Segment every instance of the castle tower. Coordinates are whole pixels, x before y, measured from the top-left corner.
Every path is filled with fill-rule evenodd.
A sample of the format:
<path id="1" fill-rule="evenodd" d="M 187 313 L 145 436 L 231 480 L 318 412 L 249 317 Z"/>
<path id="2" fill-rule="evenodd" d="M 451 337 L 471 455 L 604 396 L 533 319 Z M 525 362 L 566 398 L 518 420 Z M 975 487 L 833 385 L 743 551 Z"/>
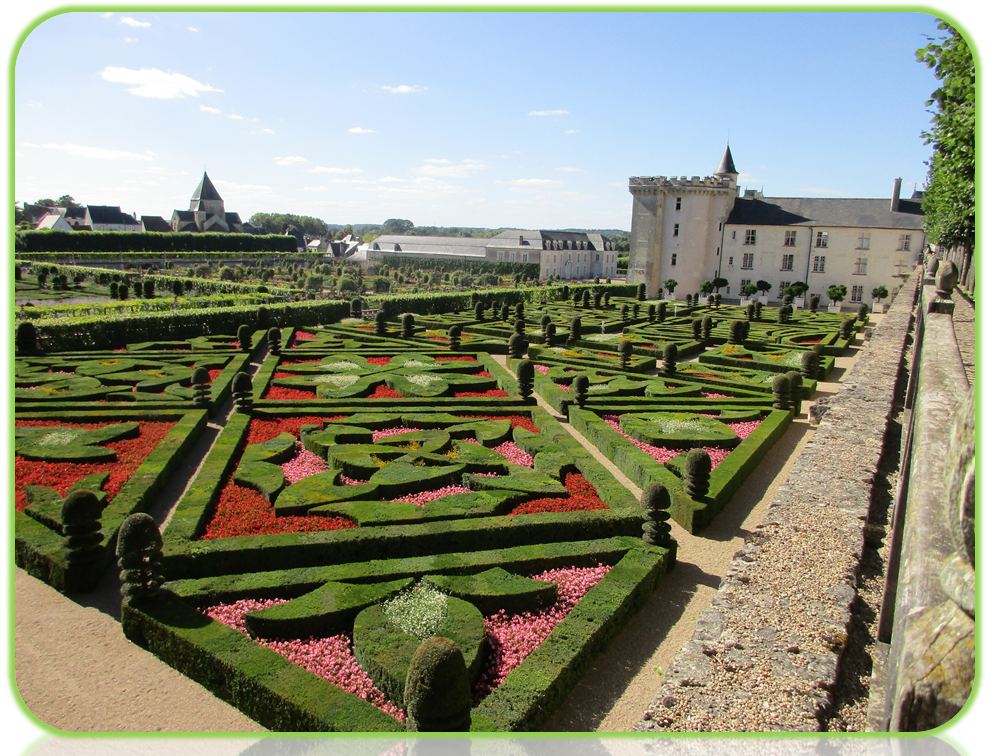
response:
<path id="1" fill-rule="evenodd" d="M 662 176 L 630 177 L 629 190 L 633 198 L 628 282 L 645 283 L 649 297 L 655 297 L 664 280 L 672 278 L 678 282 L 674 297 L 697 292 L 702 282 L 716 276 L 721 249 L 723 224 L 731 211 L 736 197 L 738 175 L 730 150 L 727 144 L 721 160 L 713 176 L 671 177 Z"/>

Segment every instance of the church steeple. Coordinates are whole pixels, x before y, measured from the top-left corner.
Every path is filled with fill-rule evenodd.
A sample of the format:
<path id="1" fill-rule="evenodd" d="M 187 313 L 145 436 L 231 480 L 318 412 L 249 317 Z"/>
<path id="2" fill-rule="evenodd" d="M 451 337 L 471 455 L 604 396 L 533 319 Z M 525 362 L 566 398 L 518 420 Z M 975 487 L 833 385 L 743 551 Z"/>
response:
<path id="1" fill-rule="evenodd" d="M 723 155 L 719 164 L 714 173 L 715 177 L 736 177 L 740 174 L 736 169 L 730 148 L 727 142 Z"/>
<path id="2" fill-rule="evenodd" d="M 205 170 L 201 181 L 194 192 L 191 199 L 190 206 L 191 211 L 223 212 L 223 201 L 217 190 L 209 178 Z"/>

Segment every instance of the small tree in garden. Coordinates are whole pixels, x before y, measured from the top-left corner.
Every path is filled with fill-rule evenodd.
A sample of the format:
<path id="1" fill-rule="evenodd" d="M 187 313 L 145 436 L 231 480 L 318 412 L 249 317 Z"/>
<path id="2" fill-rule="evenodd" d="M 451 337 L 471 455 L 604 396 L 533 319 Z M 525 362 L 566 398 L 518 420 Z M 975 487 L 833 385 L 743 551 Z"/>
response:
<path id="1" fill-rule="evenodd" d="M 582 295 L 580 291 L 574 291 L 572 302 L 575 307 L 580 306 L 582 298 Z"/>
<path id="2" fill-rule="evenodd" d="M 130 285 L 126 282 L 123 281 L 118 284 L 118 291 L 117 296 L 119 300 L 123 301 L 129 299 L 130 289 Z"/>
<path id="3" fill-rule="evenodd" d="M 715 296 L 711 294 L 709 294 L 706 299 L 707 305 L 709 309 L 713 308 L 715 304 Z"/>
<path id="4" fill-rule="evenodd" d="M 361 297 L 356 297 L 351 299 L 350 308 L 351 317 L 356 318 L 361 318 L 363 313 L 363 303 Z"/>
<path id="5" fill-rule="evenodd" d="M 242 324 L 238 327 L 237 334 L 237 338 L 239 349 L 243 351 L 251 351 L 253 332 L 251 328 L 246 324 Z"/>
<path id="6" fill-rule="evenodd" d="M 668 293 L 672 297 L 674 291 L 678 285 L 678 283 L 674 278 L 669 278 L 664 280 L 663 287 Z"/>
<path id="7" fill-rule="evenodd" d="M 666 319 L 667 313 L 667 301 L 661 301 L 657 306 L 657 322 L 662 322 Z"/>
<path id="8" fill-rule="evenodd" d="M 195 407 L 207 409 L 211 406 L 211 392 L 210 385 L 211 381 L 209 371 L 204 367 L 200 366 L 194 370 L 191 379 Z"/>
<path id="9" fill-rule="evenodd" d="M 869 309 L 866 304 L 861 304 L 858 310 L 857 318 L 860 320 L 865 321 L 868 319 L 869 313 Z"/>
<path id="10" fill-rule="evenodd" d="M 778 323 L 785 324 L 789 322 L 791 306 L 785 304 L 778 309 L 777 316 Z"/>
<path id="11" fill-rule="evenodd" d="M 173 297 L 176 299 L 184 295 L 184 287 L 182 281 L 174 281 L 172 285 L 172 289 Z"/>
<path id="12" fill-rule="evenodd" d="M 266 336 L 270 353 L 278 356 L 281 352 L 281 331 L 276 327 L 272 327 L 268 331 Z"/>
<path id="13" fill-rule="evenodd" d="M 483 302 L 480 301 L 475 304 L 474 309 L 475 320 L 479 322 L 484 322 L 485 318 L 485 307 Z"/>
<path id="14" fill-rule="evenodd" d="M 560 298 L 562 301 L 566 301 L 570 298 L 571 294 L 569 285 L 564 284 L 560 291 Z"/>
<path id="15" fill-rule="evenodd" d="M 619 342 L 618 349 L 619 360 L 621 369 L 625 369 L 629 367 L 632 351 L 632 342 L 623 340 Z"/>
<path id="16" fill-rule="evenodd" d="M 847 294 L 847 287 L 844 285 L 835 285 L 835 284 L 828 287 L 826 293 L 829 299 L 832 301 L 833 305 L 843 301 Z"/>
<path id="17" fill-rule="evenodd" d="M 634 320 L 638 320 L 640 316 L 640 304 L 636 303 L 631 308 L 632 313 L 632 317 Z"/>
<path id="18" fill-rule="evenodd" d="M 15 351 L 17 355 L 36 355 L 40 353 L 38 334 L 37 329 L 32 322 L 26 321 L 18 324 L 15 335 Z"/>
<path id="19" fill-rule="evenodd" d="M 728 280 L 722 277 L 717 277 L 712 280 L 712 284 L 716 293 L 719 293 L 720 289 L 725 287 L 729 284 Z"/>
<path id="20" fill-rule="evenodd" d="M 259 306 L 256 315 L 257 325 L 259 329 L 268 329 L 271 319 L 270 310 L 264 306 Z"/>
<path id="21" fill-rule="evenodd" d="M 582 334 L 582 323 L 580 317 L 574 317 L 571 322 L 570 333 L 570 342 L 572 345 L 577 343 L 580 339 Z"/>
<path id="22" fill-rule="evenodd" d="M 605 292 L 603 299 L 603 304 L 606 309 L 611 308 L 611 295 L 609 292 Z"/>
<path id="23" fill-rule="evenodd" d="M 578 406 L 583 408 L 587 402 L 589 386 L 589 380 L 586 374 L 580 372 L 574 379 L 571 386 L 575 400 Z"/>
<path id="24" fill-rule="evenodd" d="M 694 448 L 689 451 L 685 458 L 685 491 L 692 499 L 701 500 L 708 494 L 712 467 L 711 460 L 707 452 L 702 449 Z"/>
<path id="25" fill-rule="evenodd" d="M 629 307 L 627 304 L 623 304 L 620 310 L 620 316 L 622 321 L 624 322 L 628 321 L 629 317 Z"/>
<path id="26" fill-rule="evenodd" d="M 646 283 L 640 283 L 637 288 L 637 297 L 638 301 L 645 301 L 647 297 L 646 296 Z"/>
<path id="27" fill-rule="evenodd" d="M 650 324 L 656 322 L 657 313 L 657 309 L 656 305 L 651 303 L 647 308 L 647 319 Z"/>
<path id="28" fill-rule="evenodd" d="M 159 529 L 151 516 L 145 513 L 135 513 L 126 518 L 119 529 L 116 550 L 121 586 L 121 593 L 124 604 L 140 601 L 155 600 L 160 594 L 164 579 L 162 568 L 162 539 Z"/>
<path id="29" fill-rule="evenodd" d="M 874 301 L 880 301 L 887 298 L 889 295 L 889 291 L 886 286 L 881 285 L 872 289 L 871 293 Z"/>
<path id="30" fill-rule="evenodd" d="M 691 306 L 694 300 L 694 297 L 690 293 L 685 295 L 685 304 L 689 306 Z"/>
<path id="31" fill-rule="evenodd" d="M 514 333 L 508 338 L 507 349 L 510 356 L 517 359 L 522 357 L 525 353 L 528 345 L 524 337 L 517 333 Z"/>
<path id="32" fill-rule="evenodd" d="M 753 321 L 755 318 L 755 307 L 753 303 L 751 303 L 746 306 L 745 312 L 747 321 Z"/>
<path id="33" fill-rule="evenodd" d="M 775 375 L 772 382 L 773 401 L 772 405 L 774 409 L 786 410 L 790 408 L 790 382 L 784 374 Z"/>
<path id="34" fill-rule="evenodd" d="M 662 369 L 664 374 L 670 376 L 675 375 L 678 355 L 678 350 L 676 344 L 672 343 L 665 344 L 663 352 Z"/>
<path id="35" fill-rule="evenodd" d="M 516 319 L 525 319 L 525 304 L 521 301 L 516 303 L 514 313 Z"/>
<path id="36" fill-rule="evenodd" d="M 700 285 L 699 289 L 701 293 L 707 296 L 712 294 L 715 290 L 715 286 L 712 281 L 706 280 Z"/>
<path id="37" fill-rule="evenodd" d="M 521 336 L 525 336 L 526 323 L 525 319 L 521 318 L 516 318 L 513 323 L 513 329 L 515 333 Z"/>
<path id="38" fill-rule="evenodd" d="M 721 307 L 722 301 L 722 296 L 719 292 L 714 295 L 714 303 L 716 308 L 717 308 Z"/>
<path id="39" fill-rule="evenodd" d="M 154 298 L 155 292 L 154 281 L 150 279 L 146 279 L 143 284 L 143 298 L 148 299 Z"/>
<path id="40" fill-rule="evenodd" d="M 801 354 L 800 365 L 800 371 L 803 376 L 810 379 L 817 379 L 820 368 L 820 362 L 818 354 L 811 350 Z"/>
<path id="41" fill-rule="evenodd" d="M 552 324 L 552 319 L 550 315 L 544 314 L 541 318 L 540 324 L 541 330 L 546 331 L 548 325 Z"/>
<path id="42" fill-rule="evenodd" d="M 133 293 L 136 298 L 141 298 L 143 294 L 144 288 L 142 282 L 138 280 L 133 282 Z"/>
<path id="43" fill-rule="evenodd" d="M 702 339 L 706 344 L 710 341 L 713 324 L 712 318 L 709 316 L 705 316 L 702 318 L 701 335 Z"/>
<path id="44" fill-rule="evenodd" d="M 520 394 L 524 400 L 532 397 L 535 379 L 535 371 L 533 363 L 527 359 L 523 359 L 517 364 L 516 375 Z"/>
<path id="45" fill-rule="evenodd" d="M 773 285 L 769 282 L 764 280 L 758 280 L 755 285 L 757 290 L 760 294 L 765 296 L 771 289 Z"/>
<path id="46" fill-rule="evenodd" d="M 819 295 L 811 295 L 809 302 L 809 309 L 812 313 L 817 312 L 820 303 L 820 299 Z"/>
<path id="47" fill-rule="evenodd" d="M 499 318 L 501 308 L 498 302 L 493 300 L 490 306 L 492 319 Z M 506 321 L 508 316 L 506 313 Z"/>
<path id="48" fill-rule="evenodd" d="M 802 375 L 797 371 L 789 371 L 785 374 L 789 383 L 789 394 L 791 402 L 796 414 L 800 414 L 803 395 Z"/>
<path id="49" fill-rule="evenodd" d="M 508 304 L 502 304 L 499 311 L 499 319 L 504 322 L 508 321 L 509 317 L 510 311 Z"/>
<path id="50" fill-rule="evenodd" d="M 748 298 L 752 296 L 757 293 L 757 289 L 755 285 L 751 283 L 747 283 L 740 287 L 740 292 L 742 296 Z"/>
<path id="51" fill-rule="evenodd" d="M 546 345 L 551 346 L 553 345 L 556 337 L 556 325 L 552 322 L 547 324 L 547 325 L 543 332 L 544 341 Z"/>
<path id="52" fill-rule="evenodd" d="M 103 539 L 100 521 L 103 507 L 96 494 L 87 490 L 77 490 L 71 492 L 64 501 L 61 511 L 62 530 L 69 569 L 75 571 L 82 569 L 101 561 L 101 544 Z"/>
<path id="53" fill-rule="evenodd" d="M 590 292 L 588 289 L 584 289 L 582 293 L 582 306 L 586 308 L 590 307 L 591 301 Z"/>
<path id="54" fill-rule="evenodd" d="M 401 318 L 401 337 L 404 339 L 412 338 L 414 334 L 415 320 L 413 313 L 404 313 Z"/>
<path id="55" fill-rule="evenodd" d="M 602 305 L 603 293 L 600 289 L 596 289 L 593 294 L 593 305 L 595 309 L 600 309 Z"/>
<path id="56" fill-rule="evenodd" d="M 730 325 L 728 343 L 737 345 L 745 343 L 747 332 L 748 322 L 741 320 L 733 320 Z"/>
<path id="57" fill-rule="evenodd" d="M 387 336 L 387 316 L 384 310 L 379 310 L 375 315 L 375 332 L 376 336 Z"/>
<path id="58" fill-rule="evenodd" d="M 702 318 L 692 318 L 690 322 L 691 327 L 692 331 L 692 336 L 694 340 L 702 340 Z"/>
<path id="59" fill-rule="evenodd" d="M 461 348 L 461 342 L 462 326 L 455 324 L 450 327 L 448 331 L 448 344 L 450 349 L 454 351 L 459 351 Z"/>
<path id="60" fill-rule="evenodd" d="M 842 338 L 848 340 L 852 338 L 855 324 L 855 318 L 847 317 L 842 320 L 840 327 Z"/>
<path id="61" fill-rule="evenodd" d="M 759 301 L 754 302 L 754 319 L 757 321 L 761 320 L 762 316 L 763 308 L 763 303 Z"/>
<path id="62" fill-rule="evenodd" d="M 111 282 L 109 286 L 109 295 L 111 299 L 118 299 L 118 292 L 119 286 L 117 282 Z"/>
<path id="63" fill-rule="evenodd" d="M 671 529 L 667 521 L 670 517 L 671 496 L 663 485 L 655 483 L 644 489 L 641 501 L 644 511 L 644 522 L 642 526 L 643 540 L 648 544 L 656 546 L 668 546 L 670 542 L 670 535 Z"/>
<path id="64" fill-rule="evenodd" d="M 471 723 L 472 696 L 470 680 L 462 653 L 456 644 L 446 637 L 436 636 L 422 641 L 412 656 L 405 683 L 404 693 L 407 730 L 423 732 L 448 732 L 469 731 Z"/>
<path id="65" fill-rule="evenodd" d="M 243 372 L 238 372 L 234 377 L 231 388 L 234 404 L 235 411 L 242 413 L 249 413 L 253 405 L 253 389 L 251 376 Z"/>

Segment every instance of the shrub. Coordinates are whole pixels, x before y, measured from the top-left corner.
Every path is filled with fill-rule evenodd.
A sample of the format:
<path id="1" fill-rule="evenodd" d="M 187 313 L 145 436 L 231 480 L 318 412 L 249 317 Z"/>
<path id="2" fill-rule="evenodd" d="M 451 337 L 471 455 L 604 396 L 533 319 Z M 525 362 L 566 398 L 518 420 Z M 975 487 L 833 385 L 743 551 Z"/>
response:
<path id="1" fill-rule="evenodd" d="M 753 321 L 755 317 L 755 305 L 751 303 L 747 305 L 745 312 L 746 312 L 746 317 L 748 321 Z"/>
<path id="2" fill-rule="evenodd" d="M 503 303 L 499 311 L 499 319 L 503 321 L 503 322 L 508 321 L 510 312 L 509 305 Z"/>
<path id="3" fill-rule="evenodd" d="M 810 297 L 809 304 L 809 310 L 816 313 L 820 304 L 820 295 L 814 295 Z"/>
<path id="4" fill-rule="evenodd" d="M 485 319 L 485 307 L 483 301 L 479 301 L 475 303 L 474 308 L 475 319 L 479 322 L 483 322 Z"/>
<path id="5" fill-rule="evenodd" d="M 881 300 L 887 298 L 889 295 L 889 291 L 886 286 L 881 285 L 874 288 L 871 293 L 874 300 Z"/>
<path id="6" fill-rule="evenodd" d="M 552 322 L 547 324 L 543 334 L 545 343 L 549 346 L 553 346 L 556 335 L 556 325 Z"/>
<path id="7" fill-rule="evenodd" d="M 461 346 L 461 342 L 462 326 L 455 324 L 450 327 L 448 331 L 448 344 L 450 349 L 454 351 L 460 350 Z"/>
<path id="8" fill-rule="evenodd" d="M 692 331 L 692 336 L 694 340 L 702 340 L 702 320 L 699 318 L 693 318 L 690 322 L 691 327 Z"/>
<path id="9" fill-rule="evenodd" d="M 148 299 L 154 298 L 155 292 L 154 281 L 150 279 L 146 279 L 143 284 L 143 298 Z"/>
<path id="10" fill-rule="evenodd" d="M 524 302 L 520 301 L 516 303 L 515 308 L 514 314 L 516 319 L 525 319 L 525 307 Z"/>
<path id="11" fill-rule="evenodd" d="M 637 288 L 637 299 L 640 301 L 645 301 L 647 297 L 646 296 L 646 287 L 645 283 L 640 283 Z"/>
<path id="12" fill-rule="evenodd" d="M 792 404 L 797 414 L 799 414 L 801 409 L 801 404 L 803 396 L 802 377 L 800 372 L 796 371 L 788 371 L 785 375 L 789 382 L 791 404 Z"/>
<path id="13" fill-rule="evenodd" d="M 100 562 L 103 554 L 101 546 L 102 538 L 100 519 L 104 507 L 94 492 L 86 490 L 77 490 L 71 492 L 65 500 L 61 510 L 62 529 L 69 569 L 77 571 L 86 569 Z"/>
<path id="14" fill-rule="evenodd" d="M 271 315 L 269 309 L 264 306 L 259 306 L 256 315 L 257 325 L 259 329 L 267 329 L 271 321 Z"/>
<path id="15" fill-rule="evenodd" d="M 649 323 L 653 323 L 656 322 L 657 316 L 657 308 L 655 304 L 650 304 L 647 308 L 647 318 Z"/>
<path id="16" fill-rule="evenodd" d="M 664 348 L 663 353 L 662 370 L 665 375 L 672 376 L 675 374 L 678 355 L 678 349 L 675 343 L 668 343 Z"/>
<path id="17" fill-rule="evenodd" d="M 526 321 L 522 318 L 516 318 L 513 324 L 514 333 L 523 336 L 525 335 Z"/>
<path id="18" fill-rule="evenodd" d="M 175 280 L 172 285 L 172 293 L 175 298 L 181 297 L 184 293 L 184 286 L 182 282 L 178 280 Z"/>
<path id="19" fill-rule="evenodd" d="M 241 324 L 237 330 L 237 336 L 239 347 L 242 351 L 250 351 L 252 346 L 252 337 L 253 333 L 251 328 L 246 324 Z"/>
<path id="20" fill-rule="evenodd" d="M 520 394 L 525 400 L 532 396 L 535 378 L 535 371 L 533 363 L 527 359 L 522 359 L 517 366 L 516 375 Z"/>
<path id="21" fill-rule="evenodd" d="M 840 327 L 842 338 L 848 340 L 852 338 L 855 324 L 855 319 L 851 317 L 847 317 L 842 320 Z"/>
<path id="22" fill-rule="evenodd" d="M 624 369 L 628 368 L 632 352 L 632 343 L 629 341 L 621 341 L 618 346 L 618 351 L 620 363 L 620 367 Z"/>
<path id="23" fill-rule="evenodd" d="M 231 386 L 231 390 L 234 402 L 234 408 L 236 412 L 245 413 L 250 413 L 253 403 L 252 391 L 253 391 L 251 376 L 244 372 L 238 372 L 234 377 Z"/>
<path id="24" fill-rule="evenodd" d="M 667 301 L 660 301 L 657 307 L 657 321 L 662 323 L 665 319 L 667 314 Z"/>
<path id="25" fill-rule="evenodd" d="M 271 327 L 267 333 L 267 340 L 270 353 L 275 355 L 279 355 L 281 350 L 281 333 L 280 329 L 276 327 Z"/>
<path id="26" fill-rule="evenodd" d="M 507 350 L 510 356 L 517 359 L 523 357 L 527 349 L 527 343 L 524 337 L 517 333 L 513 333 L 508 339 Z"/>
<path id="27" fill-rule="evenodd" d="M 117 282 L 111 282 L 109 286 L 109 296 L 113 299 L 118 299 L 118 291 L 119 287 Z"/>
<path id="28" fill-rule="evenodd" d="M 857 318 L 864 321 L 868 319 L 869 309 L 866 304 L 861 304 L 858 310 Z"/>
<path id="29" fill-rule="evenodd" d="M 575 400 L 579 407 L 584 407 L 586 403 L 588 396 L 589 380 L 586 374 L 582 373 L 575 377 L 572 383 L 572 388 Z"/>
<path id="30" fill-rule="evenodd" d="M 435 636 L 421 642 L 412 657 L 405 682 L 405 704 L 407 719 L 407 727 L 410 731 L 433 732 L 469 731 L 471 722 L 471 687 L 467 669 L 462 652 L 454 642 L 445 637 Z"/>
<path id="31" fill-rule="evenodd" d="M 164 579 L 162 568 L 162 539 L 159 529 L 151 516 L 145 513 L 135 513 L 126 518 L 119 529 L 116 550 L 120 574 L 121 592 L 125 604 L 140 601 L 153 600 L 160 595 Z"/>
<path id="32" fill-rule="evenodd" d="M 541 319 L 541 330 L 546 331 L 548 325 L 552 324 L 552 319 L 548 314 L 544 314 Z"/>
<path id="33" fill-rule="evenodd" d="M 582 322 L 580 317 L 574 317 L 571 322 L 570 333 L 570 342 L 575 345 L 580 340 L 582 333 Z"/>
<path id="34" fill-rule="evenodd" d="M 582 306 L 586 308 L 590 307 L 591 301 L 590 293 L 588 289 L 584 289 L 581 296 L 581 302 Z M 608 306 L 606 302 L 606 307 Z"/>
<path id="35" fill-rule="evenodd" d="M 17 355 L 35 355 L 39 353 L 38 333 L 36 327 L 32 322 L 27 321 L 18 324 L 15 335 L 15 351 Z"/>
<path id="36" fill-rule="evenodd" d="M 362 298 L 356 297 L 351 300 L 350 306 L 351 310 L 351 317 L 358 318 L 362 317 L 363 307 Z"/>
<path id="37" fill-rule="evenodd" d="M 772 405 L 774 409 L 786 410 L 790 408 L 791 404 L 790 399 L 790 384 L 788 379 L 784 374 L 779 374 L 773 377 L 772 383 L 773 401 Z"/>
<path id="38" fill-rule="evenodd" d="M 644 522 L 642 526 L 643 533 L 642 538 L 648 544 L 656 546 L 668 546 L 670 542 L 670 535 L 671 529 L 667 521 L 670 517 L 671 496 L 665 487 L 657 482 L 644 489 L 641 502 L 644 509 Z"/>
<path id="39" fill-rule="evenodd" d="M 817 379 L 820 369 L 819 356 L 813 351 L 809 351 L 801 354 L 800 367 L 800 371 L 803 376 L 812 379 Z"/>
<path id="40" fill-rule="evenodd" d="M 712 466 L 711 459 L 706 451 L 702 449 L 694 448 L 689 451 L 685 458 L 685 491 L 692 499 L 701 500 L 708 494 Z"/>
<path id="41" fill-rule="evenodd" d="M 404 339 L 412 338 L 414 334 L 415 320 L 413 313 L 404 313 L 401 318 L 401 337 Z"/>
<path id="42" fill-rule="evenodd" d="M 627 304 L 623 304 L 620 310 L 620 316 L 622 321 L 624 322 L 628 321 L 629 317 L 629 307 Z"/>
<path id="43" fill-rule="evenodd" d="M 204 367 L 200 366 L 194 370 L 191 379 L 194 397 L 194 405 L 200 408 L 209 408 L 211 404 L 210 382 L 211 382 L 209 371 Z"/>
<path id="44" fill-rule="evenodd" d="M 747 335 L 747 330 L 748 322 L 741 320 L 734 320 L 730 325 L 728 343 L 738 345 L 744 343 Z"/>
<path id="45" fill-rule="evenodd" d="M 707 343 L 710 341 L 713 322 L 711 316 L 704 316 L 701 322 L 701 337 L 703 341 Z"/>

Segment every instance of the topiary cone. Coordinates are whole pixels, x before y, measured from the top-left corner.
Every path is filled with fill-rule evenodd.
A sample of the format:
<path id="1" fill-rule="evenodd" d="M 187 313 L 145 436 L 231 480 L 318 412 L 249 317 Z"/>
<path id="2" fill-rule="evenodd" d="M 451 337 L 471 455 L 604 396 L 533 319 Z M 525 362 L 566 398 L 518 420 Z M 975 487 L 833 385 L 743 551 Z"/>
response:
<path id="1" fill-rule="evenodd" d="M 673 343 L 669 343 L 664 347 L 663 354 L 662 368 L 665 375 L 671 376 L 675 374 L 678 355 L 677 345 Z"/>
<path id="2" fill-rule="evenodd" d="M 252 337 L 253 333 L 251 328 L 247 324 L 243 324 L 238 327 L 237 336 L 239 347 L 242 351 L 250 351 L 252 346 Z"/>
<path id="3" fill-rule="evenodd" d="M 575 377 L 572 384 L 572 390 L 574 391 L 575 399 L 579 407 L 584 407 L 588 397 L 589 380 L 586 374 L 582 373 Z"/>
<path id="4" fill-rule="evenodd" d="M 520 394 L 523 399 L 528 399 L 533 393 L 535 377 L 535 371 L 533 363 L 528 359 L 523 359 L 518 363 L 516 371 L 518 385 Z"/>
<path id="5" fill-rule="evenodd" d="M 119 530 L 116 550 L 121 582 L 121 594 L 126 602 L 138 599 L 152 599 L 158 596 L 164 580 L 162 569 L 162 539 L 159 529 L 150 515 L 143 513 L 135 513 L 125 519 Z"/>
<path id="6" fill-rule="evenodd" d="M 195 406 L 202 408 L 209 408 L 211 403 L 210 386 L 211 381 L 209 371 L 204 367 L 200 366 L 194 370 L 191 379 Z"/>
<path id="7" fill-rule="evenodd" d="M 471 727 L 471 686 L 463 656 L 459 648 L 449 639 L 442 637 L 433 637 L 425 640 L 418 646 L 412 657 L 405 683 L 405 702 L 407 730 L 423 732 L 467 732 Z"/>
<path id="8" fill-rule="evenodd" d="M 790 393 L 790 400 L 796 414 L 800 415 L 803 395 L 802 376 L 798 371 L 789 371 L 784 375 L 788 378 Z"/>
<path id="9" fill-rule="evenodd" d="M 790 383 L 788 379 L 785 375 L 776 375 L 773 379 L 772 383 L 773 401 L 772 405 L 774 409 L 788 410 L 791 405 L 790 398 Z"/>
<path id="10" fill-rule="evenodd" d="M 685 462 L 685 491 L 692 499 L 699 500 L 703 499 L 708 493 L 712 466 L 710 456 L 703 450 L 698 448 L 689 450 Z"/>
<path id="11" fill-rule="evenodd" d="M 85 490 L 77 490 L 70 493 L 64 502 L 61 511 L 62 530 L 65 538 L 66 557 L 70 567 L 87 566 L 100 560 L 102 537 L 100 521 L 103 507 L 95 493 Z"/>
<path id="12" fill-rule="evenodd" d="M 644 490 L 641 502 L 644 509 L 643 540 L 650 545 L 665 546 L 669 545 L 671 529 L 667 521 L 670 517 L 671 496 L 663 485 L 654 483 Z"/>

